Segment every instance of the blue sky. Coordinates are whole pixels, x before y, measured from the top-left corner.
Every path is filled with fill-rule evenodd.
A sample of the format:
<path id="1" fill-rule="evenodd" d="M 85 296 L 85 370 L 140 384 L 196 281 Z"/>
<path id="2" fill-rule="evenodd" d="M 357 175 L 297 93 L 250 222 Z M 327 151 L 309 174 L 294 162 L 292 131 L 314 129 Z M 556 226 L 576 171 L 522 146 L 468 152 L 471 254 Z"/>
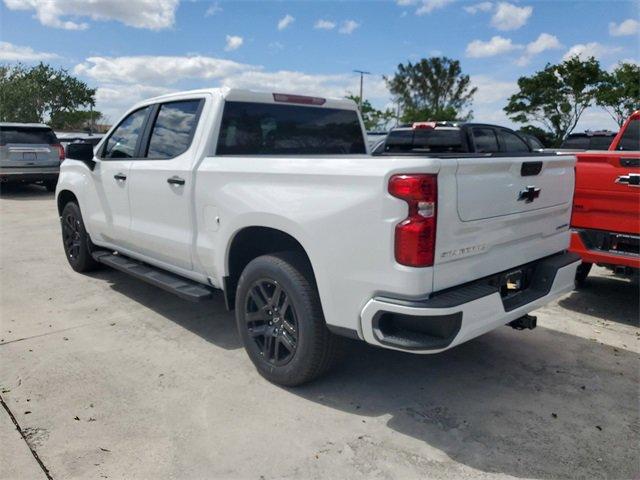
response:
<path id="1" fill-rule="evenodd" d="M 501 111 L 519 76 L 531 74 L 549 62 L 558 62 L 572 54 L 597 56 L 605 68 L 612 68 L 618 61 L 640 61 L 639 1 L 494 1 L 416 0 L 378 1 L 271 1 L 105 0 L 3 0 L 0 9 L 0 61 L 33 63 L 41 60 L 67 68 L 98 90 L 96 106 L 114 122 L 125 109 L 140 99 L 175 90 L 223 85 L 334 96 L 358 91 L 358 76 L 351 71 L 360 68 L 373 73 L 365 79 L 365 97 L 381 108 L 391 103 L 381 76 L 392 74 L 398 63 L 441 54 L 461 61 L 463 70 L 479 88 L 473 107 L 476 120 L 512 125 Z M 606 113 L 596 108 L 588 110 L 577 129 L 615 127 Z"/>

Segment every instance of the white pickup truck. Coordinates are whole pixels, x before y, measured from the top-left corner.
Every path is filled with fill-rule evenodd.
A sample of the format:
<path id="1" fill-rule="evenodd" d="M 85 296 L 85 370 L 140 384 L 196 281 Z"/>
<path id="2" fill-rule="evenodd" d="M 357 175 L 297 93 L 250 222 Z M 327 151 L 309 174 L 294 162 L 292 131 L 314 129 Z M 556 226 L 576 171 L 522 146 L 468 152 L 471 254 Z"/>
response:
<path id="1" fill-rule="evenodd" d="M 335 364 L 349 337 L 382 347 L 417 353 L 438 353 L 508 323 L 517 328 L 535 327 L 535 318 L 527 314 L 572 289 L 579 257 L 567 252 L 574 179 L 574 157 L 526 153 L 438 153 L 370 155 L 356 105 L 352 101 L 230 89 L 207 89 L 163 96 L 144 101 L 126 113 L 93 151 L 91 145 L 71 144 L 61 168 L 56 194 L 65 253 L 72 268 L 81 273 L 104 263 L 192 301 L 210 299 L 215 288 L 223 290 L 228 308 L 235 308 L 238 330 L 249 356 L 264 377 L 281 385 L 297 385 L 314 379 Z"/>

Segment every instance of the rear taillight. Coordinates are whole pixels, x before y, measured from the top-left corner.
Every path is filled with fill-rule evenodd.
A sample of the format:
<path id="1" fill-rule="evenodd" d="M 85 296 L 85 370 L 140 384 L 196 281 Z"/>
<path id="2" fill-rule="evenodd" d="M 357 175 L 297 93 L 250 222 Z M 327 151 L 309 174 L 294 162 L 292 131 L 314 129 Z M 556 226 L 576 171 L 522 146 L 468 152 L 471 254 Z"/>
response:
<path id="1" fill-rule="evenodd" d="M 431 174 L 405 174 L 391 176 L 388 188 L 390 194 L 407 202 L 408 206 L 408 216 L 395 227 L 395 258 L 398 263 L 414 267 L 425 267 L 432 266 L 434 261 L 436 232 L 437 196 L 437 175 Z"/>
<path id="2" fill-rule="evenodd" d="M 61 163 L 64 159 L 65 161 L 65 152 L 64 147 L 60 144 L 52 144 L 51 147 L 58 149 L 59 159 Z"/>

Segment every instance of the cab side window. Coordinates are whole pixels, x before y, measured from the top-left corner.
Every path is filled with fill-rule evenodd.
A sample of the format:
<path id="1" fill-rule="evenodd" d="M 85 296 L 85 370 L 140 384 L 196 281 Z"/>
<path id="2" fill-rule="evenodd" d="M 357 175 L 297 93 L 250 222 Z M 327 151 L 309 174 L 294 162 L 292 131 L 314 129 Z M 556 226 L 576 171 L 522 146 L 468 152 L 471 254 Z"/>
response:
<path id="1" fill-rule="evenodd" d="M 636 151 L 640 150 L 640 120 L 634 119 L 628 123 L 627 127 L 621 138 L 617 147 L 617 150 L 626 151 Z"/>
<path id="2" fill-rule="evenodd" d="M 527 153 L 531 151 L 526 142 L 519 137 L 513 133 L 506 130 L 499 129 L 498 132 L 503 152 L 512 153 Z"/>
<path id="3" fill-rule="evenodd" d="M 495 153 L 499 151 L 498 141 L 495 133 L 492 128 L 477 127 L 472 129 L 472 134 L 474 143 L 476 148 L 476 152 L 481 153 Z"/>
<path id="4" fill-rule="evenodd" d="M 108 139 L 102 154 L 102 158 L 111 159 L 133 158 L 136 153 L 136 149 L 140 135 L 142 134 L 143 129 L 150 107 L 145 107 L 131 113 L 121 122 Z"/>
<path id="5" fill-rule="evenodd" d="M 146 157 L 153 159 L 169 159 L 184 153 L 190 146 L 197 124 L 198 114 L 202 100 L 196 99 L 194 100 L 179 101 L 161 104 L 152 130 L 147 151 Z"/>

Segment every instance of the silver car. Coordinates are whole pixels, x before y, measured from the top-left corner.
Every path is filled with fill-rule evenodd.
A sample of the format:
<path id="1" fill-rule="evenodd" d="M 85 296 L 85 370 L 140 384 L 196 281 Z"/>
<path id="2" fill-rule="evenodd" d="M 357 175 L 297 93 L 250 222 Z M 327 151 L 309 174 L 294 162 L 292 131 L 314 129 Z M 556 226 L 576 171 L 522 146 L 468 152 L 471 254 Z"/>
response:
<path id="1" fill-rule="evenodd" d="M 0 182 L 4 183 L 15 182 L 41 183 L 50 191 L 54 191 L 57 183 L 60 164 L 65 157 L 64 150 L 52 129 L 46 125 L 25 123 L 8 123 L 0 122 Z"/>

